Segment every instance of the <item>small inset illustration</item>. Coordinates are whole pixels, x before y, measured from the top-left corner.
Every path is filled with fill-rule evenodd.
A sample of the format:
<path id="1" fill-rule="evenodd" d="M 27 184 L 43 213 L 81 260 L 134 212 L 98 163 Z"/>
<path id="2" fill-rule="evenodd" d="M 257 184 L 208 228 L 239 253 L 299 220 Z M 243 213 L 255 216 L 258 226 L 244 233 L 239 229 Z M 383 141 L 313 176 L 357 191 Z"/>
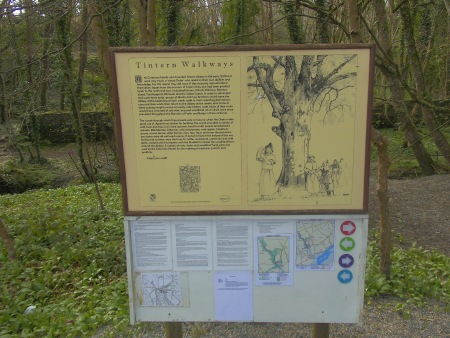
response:
<path id="1" fill-rule="evenodd" d="M 180 188 L 180 192 L 185 193 L 194 193 L 200 191 L 200 184 L 201 180 L 200 171 L 200 166 L 193 166 L 187 165 L 185 166 L 180 166 L 179 168 Z"/>

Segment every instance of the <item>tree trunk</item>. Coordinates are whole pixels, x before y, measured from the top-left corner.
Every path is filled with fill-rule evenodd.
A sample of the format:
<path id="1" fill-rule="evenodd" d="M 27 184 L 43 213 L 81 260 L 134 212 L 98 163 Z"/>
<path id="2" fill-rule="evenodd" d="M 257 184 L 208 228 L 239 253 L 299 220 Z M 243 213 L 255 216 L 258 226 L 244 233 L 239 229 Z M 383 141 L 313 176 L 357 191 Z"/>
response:
<path id="1" fill-rule="evenodd" d="M 324 98 L 320 105 L 323 106 L 337 100 L 340 90 L 353 87 L 351 80 L 357 73 L 341 69 L 346 65 L 355 61 L 355 55 L 347 55 L 339 56 L 342 60 L 333 59 L 333 69 L 324 66 L 324 61 L 328 59 L 326 55 L 306 55 L 301 57 L 289 56 L 274 58 L 267 57 L 262 59 L 258 57 L 253 57 L 253 64 L 248 71 L 255 71 L 257 81 L 254 85 L 262 88 L 264 93 L 272 107 L 272 116 L 280 121 L 279 125 L 272 127 L 272 131 L 282 140 L 282 171 L 277 183 L 286 186 L 297 186 L 303 184 L 297 180 L 297 172 L 303 171 L 299 168 L 304 167 L 307 161 L 311 136 L 311 127 L 315 111 L 314 104 L 321 100 L 319 99 L 324 92 L 331 88 L 337 91 L 336 98 L 332 100 Z M 283 80 L 283 89 L 279 89 L 275 84 L 274 73 L 277 68 L 283 68 L 284 73 Z M 333 108 L 328 107 L 326 114 L 333 115 Z"/>
<path id="2" fill-rule="evenodd" d="M 286 15 L 287 27 L 289 34 L 291 43 L 296 44 L 301 44 L 305 43 L 305 39 L 303 29 L 299 21 L 296 16 L 299 9 L 294 1 L 287 1 L 283 3 L 283 9 Z"/>
<path id="3" fill-rule="evenodd" d="M 444 0 L 444 2 L 447 12 L 447 49 L 445 66 L 446 68 L 445 84 L 444 93 L 446 94 L 445 97 L 450 97 L 450 0 Z"/>
<path id="4" fill-rule="evenodd" d="M 421 59 L 415 42 L 411 10 L 409 3 L 409 1 L 405 1 L 400 7 L 400 11 L 403 25 L 403 29 L 405 33 L 406 46 L 410 59 L 410 63 L 416 86 L 416 89 L 419 96 L 428 97 L 427 88 L 423 72 Z M 421 109 L 424 121 L 431 135 L 434 142 L 441 153 L 449 165 L 450 163 L 450 145 L 438 127 L 432 112 L 428 107 L 421 107 Z"/>
<path id="5" fill-rule="evenodd" d="M 384 72 L 391 89 L 393 105 L 398 114 L 401 125 L 401 127 L 422 170 L 425 175 L 433 175 L 437 173 L 436 167 L 434 162 L 424 145 L 420 136 L 417 131 L 415 126 L 406 110 L 403 100 L 405 93 L 397 77 L 389 72 Z"/>
<path id="6" fill-rule="evenodd" d="M 31 106 L 28 109 L 30 116 L 30 120 L 32 136 L 32 144 L 34 149 L 36 153 L 36 162 L 41 163 L 42 161 L 40 151 L 40 135 L 38 121 L 36 116 L 35 105 L 35 95 L 33 91 L 34 84 L 33 67 L 33 51 L 34 43 L 33 38 L 34 28 L 31 19 L 33 17 L 33 13 L 31 12 L 33 8 L 33 4 L 31 0 L 26 0 L 25 3 L 27 9 L 26 12 L 25 25 L 26 23 L 27 63 L 27 68 L 26 66 L 27 74 L 28 88 L 25 94 Z M 33 158 L 33 156 L 30 150 L 30 154 Z M 34 160 L 32 157 L 30 160 Z"/>
<path id="7" fill-rule="evenodd" d="M 106 77 L 108 82 L 110 78 L 109 42 L 109 35 L 104 21 L 102 15 L 101 9 L 97 3 L 93 0 L 87 0 L 86 3 L 88 10 L 88 14 L 91 18 L 91 29 L 99 58 L 101 67 Z"/>
<path id="8" fill-rule="evenodd" d="M 2 64 L 0 59 L 0 124 L 4 124 L 6 121 L 6 115 L 7 99 L 6 86 L 3 74 L 2 73 Z"/>
<path id="9" fill-rule="evenodd" d="M 140 46 L 156 46 L 156 0 L 135 0 L 135 4 L 136 10 L 138 14 L 139 24 L 139 28 Z"/>
<path id="10" fill-rule="evenodd" d="M 434 161 L 426 149 L 408 113 L 404 104 L 405 90 L 402 86 L 398 72 L 394 68 L 398 65 L 392 65 L 393 61 L 392 52 L 392 43 L 390 37 L 390 28 L 387 21 L 386 4 L 384 0 L 376 0 L 372 1 L 374 5 L 377 21 L 379 46 L 381 50 L 380 57 L 383 61 L 379 63 L 379 68 L 385 76 L 391 90 L 393 105 L 399 117 L 401 127 L 422 170 L 425 175 L 432 175 L 437 173 Z"/>
<path id="11" fill-rule="evenodd" d="M 42 60 L 41 80 L 40 97 L 40 110 L 45 110 L 47 105 L 47 92 L 49 80 L 48 76 L 49 68 L 49 59 L 48 52 L 50 45 L 50 34 L 52 30 L 53 23 L 47 23 L 44 32 L 44 39 L 43 48 L 42 55 L 43 53 Z"/>
<path id="12" fill-rule="evenodd" d="M 380 260 L 379 271 L 388 278 L 390 277 L 392 244 L 392 228 L 389 216 L 389 202 L 388 179 L 388 175 L 390 164 L 388 153 L 388 143 L 387 138 L 382 135 L 379 131 L 372 127 L 371 134 L 371 141 L 377 147 L 378 161 L 378 179 L 377 190 L 380 212 L 380 231 L 379 246 Z M 349 11 L 351 38 L 353 43 L 358 43 L 363 42 L 359 33 L 360 25 L 359 20 L 357 0 L 347 0 L 347 4 Z"/>
<path id="13" fill-rule="evenodd" d="M 76 140 L 78 158 L 83 172 L 86 176 L 85 179 L 89 182 L 94 182 L 94 178 L 92 172 L 90 171 L 85 159 L 83 150 L 84 146 L 84 139 L 83 126 L 81 121 L 80 112 L 81 112 L 80 107 L 81 97 L 79 97 L 80 88 L 83 85 L 79 82 L 83 80 L 79 78 L 81 70 L 79 70 L 76 81 L 78 84 L 74 89 L 74 85 L 73 72 L 74 74 L 73 59 L 71 49 L 68 44 L 68 37 L 70 29 L 70 18 L 68 13 L 59 19 L 58 24 L 58 33 L 60 42 L 63 49 L 63 59 L 65 67 L 65 75 L 68 87 L 72 113 L 72 118 Z M 83 48 L 82 46 L 81 54 L 81 58 L 84 58 L 83 53 Z M 82 59 L 80 65 L 83 66 L 83 62 Z"/>
<path id="14" fill-rule="evenodd" d="M 317 13 L 316 26 L 316 34 L 318 34 L 320 43 L 330 43 L 331 41 L 330 33 L 329 28 L 327 11 L 326 4 L 326 0 L 317 0 L 315 1 L 317 8 L 318 6 L 319 10 Z"/>
<path id="15" fill-rule="evenodd" d="M 372 130 L 372 143 L 377 147 L 378 161 L 378 176 L 377 193 L 380 209 L 380 232 L 379 243 L 380 263 L 379 267 L 380 273 L 384 274 L 386 277 L 390 277 L 392 261 L 391 255 L 392 249 L 392 237 L 391 224 L 389 216 L 389 202 L 388 179 L 388 175 L 390 164 L 390 160 L 388 154 L 388 142 L 387 138 L 374 128 Z"/>
<path id="16" fill-rule="evenodd" d="M 180 4 L 179 0 L 169 0 L 168 4 L 167 13 L 167 46 L 173 46 L 178 45 L 179 20 L 180 18 Z"/>

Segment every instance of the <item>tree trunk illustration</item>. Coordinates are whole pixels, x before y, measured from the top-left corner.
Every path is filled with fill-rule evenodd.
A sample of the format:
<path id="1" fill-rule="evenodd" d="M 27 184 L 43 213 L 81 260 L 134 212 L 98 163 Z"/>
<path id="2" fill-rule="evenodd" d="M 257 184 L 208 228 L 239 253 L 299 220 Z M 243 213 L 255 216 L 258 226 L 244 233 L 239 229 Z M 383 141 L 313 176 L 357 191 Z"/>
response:
<path id="1" fill-rule="evenodd" d="M 272 116 L 280 121 L 279 126 L 273 126 L 272 131 L 282 139 L 282 168 L 278 183 L 283 186 L 293 186 L 298 184 L 295 174 L 295 167 L 304 166 L 310 154 L 310 142 L 313 134 L 312 127 L 313 118 L 317 118 L 325 124 L 337 124 L 350 109 L 340 99 L 343 91 L 347 91 L 354 87 L 354 79 L 356 75 L 356 55 L 350 55 L 317 55 L 270 57 L 264 57 L 254 56 L 252 65 L 247 70 L 256 74 L 256 83 L 249 84 L 262 90 L 272 108 Z"/>

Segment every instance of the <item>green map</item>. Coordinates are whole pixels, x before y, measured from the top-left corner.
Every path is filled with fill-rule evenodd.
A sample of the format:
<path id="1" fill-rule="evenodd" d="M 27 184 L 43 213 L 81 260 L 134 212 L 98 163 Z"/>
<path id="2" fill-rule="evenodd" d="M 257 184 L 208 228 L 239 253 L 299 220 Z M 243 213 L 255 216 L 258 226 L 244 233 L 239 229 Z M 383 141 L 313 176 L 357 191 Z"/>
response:
<path id="1" fill-rule="evenodd" d="M 290 240 L 289 236 L 262 236 L 257 239 L 258 247 L 258 273 L 289 273 L 289 262 L 290 244 Z"/>

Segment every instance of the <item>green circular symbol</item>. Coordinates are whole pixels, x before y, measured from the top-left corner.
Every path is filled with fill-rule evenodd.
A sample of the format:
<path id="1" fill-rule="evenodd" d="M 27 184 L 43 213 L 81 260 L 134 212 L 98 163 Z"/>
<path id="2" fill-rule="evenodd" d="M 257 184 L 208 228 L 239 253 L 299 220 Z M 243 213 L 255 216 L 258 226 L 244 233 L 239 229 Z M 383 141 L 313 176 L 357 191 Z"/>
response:
<path id="1" fill-rule="evenodd" d="M 351 251 L 355 246 L 355 241 L 350 237 L 344 237 L 340 242 L 340 248 L 344 251 Z"/>

